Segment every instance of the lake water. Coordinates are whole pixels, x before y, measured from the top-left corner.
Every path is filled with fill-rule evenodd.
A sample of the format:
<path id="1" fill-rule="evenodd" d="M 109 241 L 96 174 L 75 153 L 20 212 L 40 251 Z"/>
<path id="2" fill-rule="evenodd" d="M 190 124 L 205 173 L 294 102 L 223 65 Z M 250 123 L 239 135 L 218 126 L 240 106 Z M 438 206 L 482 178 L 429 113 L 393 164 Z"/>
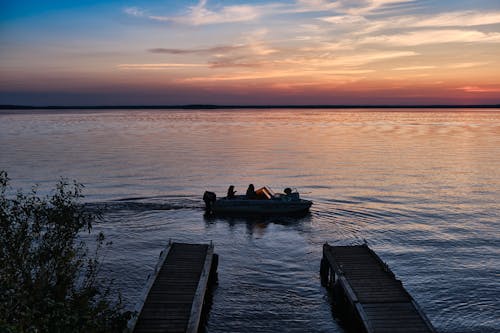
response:
<path id="1" fill-rule="evenodd" d="M 129 308 L 133 308 L 140 295 L 161 251 L 169 240 L 202 243 L 213 241 L 220 258 L 218 278 L 207 328 L 208 332 L 343 332 L 332 315 L 326 291 L 320 286 L 319 267 L 323 242 L 341 245 L 367 242 L 388 264 L 423 309 L 439 332 L 500 332 L 500 110 L 303 110 L 185 110 L 0 111 L 0 168 L 8 171 L 14 187 L 28 189 L 37 182 L 42 193 L 52 187 L 61 175 L 85 184 L 86 202 L 104 209 L 103 220 L 95 225 L 94 231 L 102 231 L 113 244 L 105 254 L 103 276 L 114 279 Z M 206 189 L 223 196 L 231 183 L 243 194 L 249 184 L 270 185 L 276 192 L 292 186 L 314 202 L 310 215 L 302 218 L 234 219 L 204 219 L 201 196 Z"/>

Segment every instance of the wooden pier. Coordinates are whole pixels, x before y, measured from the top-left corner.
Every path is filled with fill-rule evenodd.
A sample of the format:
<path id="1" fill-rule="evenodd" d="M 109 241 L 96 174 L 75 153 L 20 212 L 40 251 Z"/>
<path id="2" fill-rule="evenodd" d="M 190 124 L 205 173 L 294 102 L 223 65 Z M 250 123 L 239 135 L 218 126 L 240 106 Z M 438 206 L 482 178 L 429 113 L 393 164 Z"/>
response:
<path id="1" fill-rule="evenodd" d="M 366 245 L 352 246 L 332 246 L 324 244 L 320 272 L 323 285 L 332 291 L 334 307 L 348 328 L 355 332 L 378 333 L 413 333 L 436 332 L 432 325 L 420 308 L 386 264 Z"/>
<path id="2" fill-rule="evenodd" d="M 137 333 L 152 332 L 182 332 L 193 333 L 198 332 L 209 283 L 215 279 L 218 259 L 214 251 L 213 245 L 197 244 L 171 243 L 162 253 L 154 273 L 150 278 L 144 294 L 136 309 L 138 315 L 129 322 L 129 330 Z"/>

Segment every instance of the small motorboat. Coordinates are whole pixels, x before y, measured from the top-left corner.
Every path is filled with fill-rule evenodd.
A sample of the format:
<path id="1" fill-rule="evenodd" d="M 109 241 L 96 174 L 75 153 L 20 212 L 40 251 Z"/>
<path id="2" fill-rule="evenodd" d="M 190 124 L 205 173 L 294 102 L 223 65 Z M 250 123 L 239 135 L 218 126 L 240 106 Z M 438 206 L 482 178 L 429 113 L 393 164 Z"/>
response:
<path id="1" fill-rule="evenodd" d="M 284 191 L 287 193 L 275 193 L 267 187 L 263 187 L 255 191 L 255 198 L 249 198 L 245 195 L 235 195 L 231 197 L 225 197 L 217 199 L 216 193 L 206 191 L 203 196 L 207 213 L 221 215 L 298 215 L 307 213 L 312 204 L 312 201 L 301 199 L 299 193 L 288 188 Z"/>

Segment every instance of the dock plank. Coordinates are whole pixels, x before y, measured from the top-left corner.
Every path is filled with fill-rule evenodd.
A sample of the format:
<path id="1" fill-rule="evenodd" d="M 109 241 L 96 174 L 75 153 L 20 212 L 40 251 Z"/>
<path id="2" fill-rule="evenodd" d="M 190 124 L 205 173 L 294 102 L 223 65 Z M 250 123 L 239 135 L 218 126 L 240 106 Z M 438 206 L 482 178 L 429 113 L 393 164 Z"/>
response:
<path id="1" fill-rule="evenodd" d="M 322 268 L 322 281 L 332 281 L 325 286 L 334 289 L 341 289 L 348 301 L 343 305 L 356 313 L 355 319 L 359 322 L 352 325 L 357 329 L 361 327 L 364 332 L 373 333 L 400 333 L 407 332 L 412 333 L 436 332 L 430 322 L 425 316 L 411 296 L 405 289 L 400 281 L 396 279 L 394 274 L 389 268 L 367 245 L 353 246 L 332 246 L 325 244 L 323 248 L 323 260 L 327 265 L 329 269 Z M 334 275 L 329 279 L 328 274 Z"/>
<path id="2" fill-rule="evenodd" d="M 132 331 L 136 333 L 173 332 L 197 332 L 205 295 L 208 285 L 208 277 L 211 272 L 212 261 L 214 254 L 212 245 L 198 244 L 172 243 L 167 250 L 168 252 L 153 278 L 146 296 L 136 319 L 130 326 Z"/>

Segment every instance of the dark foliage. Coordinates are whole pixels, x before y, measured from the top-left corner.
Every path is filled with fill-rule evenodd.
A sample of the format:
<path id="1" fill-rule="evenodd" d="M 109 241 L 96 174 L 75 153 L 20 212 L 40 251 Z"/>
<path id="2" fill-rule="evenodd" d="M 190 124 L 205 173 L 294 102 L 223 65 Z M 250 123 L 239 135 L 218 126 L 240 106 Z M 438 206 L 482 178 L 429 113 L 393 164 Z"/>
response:
<path id="1" fill-rule="evenodd" d="M 96 216 L 88 211 L 78 202 L 82 195 L 82 185 L 61 180 L 52 195 L 45 197 L 38 196 L 35 187 L 31 192 L 26 194 L 19 192 L 12 198 L 7 198 L 8 180 L 6 172 L 0 170 L 0 332 L 104 332 L 123 331 L 130 314 L 124 313 L 120 297 L 113 297 L 117 301 L 112 301 L 110 285 L 101 286 L 97 278 L 99 267 L 99 257 L 104 245 L 104 234 L 98 234 L 95 251 L 90 252 L 83 242 L 78 240 L 78 234 L 83 231 L 90 231 Z"/>

